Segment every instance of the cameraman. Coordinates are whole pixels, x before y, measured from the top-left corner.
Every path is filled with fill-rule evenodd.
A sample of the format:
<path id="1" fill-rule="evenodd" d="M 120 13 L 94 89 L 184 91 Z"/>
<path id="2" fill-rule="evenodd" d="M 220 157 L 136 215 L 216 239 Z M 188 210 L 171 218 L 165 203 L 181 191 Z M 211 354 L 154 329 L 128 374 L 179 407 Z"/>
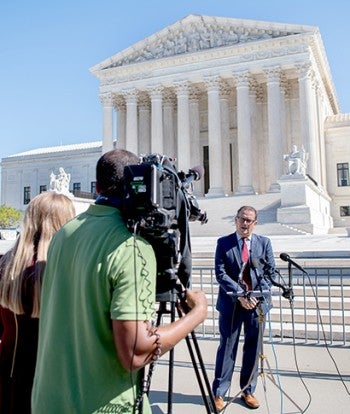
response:
<path id="1" fill-rule="evenodd" d="M 143 239 L 130 233 L 123 220 L 120 209 L 122 200 L 124 166 L 138 163 L 137 156 L 125 150 L 113 150 L 104 154 L 98 161 L 96 171 L 98 198 L 86 211 L 75 218 L 56 234 L 50 247 L 43 284 L 39 332 L 38 355 L 32 397 L 32 412 L 36 414 L 69 414 L 137 412 L 134 406 L 139 393 L 140 369 L 168 351 L 205 319 L 207 306 L 204 293 L 188 291 L 186 297 L 190 310 L 187 314 L 169 325 L 156 328 L 151 324 L 154 312 L 156 285 L 156 263 L 152 246 Z M 152 412 L 145 396 L 143 408 L 144 414 Z"/>

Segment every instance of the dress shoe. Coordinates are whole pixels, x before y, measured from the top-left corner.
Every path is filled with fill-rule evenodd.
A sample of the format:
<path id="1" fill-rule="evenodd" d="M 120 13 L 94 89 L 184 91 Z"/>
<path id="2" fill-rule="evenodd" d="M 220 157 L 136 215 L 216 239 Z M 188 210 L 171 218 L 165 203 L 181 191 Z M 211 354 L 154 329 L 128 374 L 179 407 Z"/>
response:
<path id="1" fill-rule="evenodd" d="M 249 408 L 255 409 L 259 407 L 260 405 L 259 401 L 258 401 L 254 395 L 250 394 L 248 394 L 242 393 L 241 397 L 242 399 Z"/>
<path id="2" fill-rule="evenodd" d="M 215 398 L 215 404 L 216 408 L 218 411 L 222 411 L 225 406 L 224 398 L 222 396 L 218 396 L 216 397 Z"/>

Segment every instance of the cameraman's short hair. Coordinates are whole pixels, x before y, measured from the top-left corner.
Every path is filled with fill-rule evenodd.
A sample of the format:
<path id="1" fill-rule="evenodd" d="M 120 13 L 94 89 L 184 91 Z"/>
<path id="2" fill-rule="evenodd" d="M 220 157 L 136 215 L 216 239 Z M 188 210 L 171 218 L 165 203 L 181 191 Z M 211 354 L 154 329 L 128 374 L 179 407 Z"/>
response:
<path id="1" fill-rule="evenodd" d="M 112 150 L 102 155 L 98 161 L 96 167 L 96 178 L 99 188 L 99 193 L 108 196 L 122 196 L 123 192 L 123 179 L 125 166 L 129 165 L 138 164 L 139 158 L 133 153 L 129 151 L 121 149 L 115 149 L 117 150 Z"/>

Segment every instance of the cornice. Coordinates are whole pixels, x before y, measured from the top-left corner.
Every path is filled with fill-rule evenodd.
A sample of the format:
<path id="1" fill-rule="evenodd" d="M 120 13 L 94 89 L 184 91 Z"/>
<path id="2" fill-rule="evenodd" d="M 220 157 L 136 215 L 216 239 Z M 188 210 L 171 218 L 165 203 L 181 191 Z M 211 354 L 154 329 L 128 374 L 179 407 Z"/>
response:
<path id="1" fill-rule="evenodd" d="M 180 78 L 195 82 L 201 81 L 205 77 L 216 75 L 227 77 L 231 76 L 232 71 L 246 70 L 255 73 L 262 73 L 264 67 L 280 65 L 282 70 L 295 68 L 295 64 L 310 63 L 313 67 L 325 95 L 328 99 L 331 110 L 335 113 L 340 112 L 338 100 L 326 54 L 318 28 L 313 26 L 286 25 L 275 23 L 247 20 L 191 15 L 185 18 L 126 49 L 90 69 L 93 74 L 100 79 L 100 93 L 117 92 L 127 87 L 143 88 L 155 80 L 165 86 L 169 86 Z M 178 39 L 185 33 L 193 33 L 194 28 L 201 30 L 205 29 L 206 34 L 215 33 L 219 30 L 234 29 L 234 33 L 239 37 L 238 41 L 229 45 L 220 44 L 215 47 L 210 46 L 211 39 L 207 40 L 209 47 L 203 46 L 195 52 L 164 53 L 164 47 L 175 47 L 175 42 L 170 39 Z M 131 57 L 143 50 L 150 44 L 157 44 L 159 49 L 159 57 L 154 56 L 148 60 L 137 61 Z M 119 66 L 117 65 L 124 59 L 130 63 Z M 242 40 L 245 35 L 247 41 Z"/>
<path id="2" fill-rule="evenodd" d="M 347 127 L 350 126 L 350 113 L 345 113 L 347 114 L 338 114 L 326 117 L 325 122 L 325 128 L 343 127 Z"/>
<path id="3" fill-rule="evenodd" d="M 317 31 L 313 37 L 313 41 L 309 43 L 316 65 L 319 69 L 319 75 L 325 88 L 327 96 L 329 97 L 332 108 L 335 113 L 339 113 L 341 110 L 338 100 L 335 87 L 333 80 L 331 71 L 325 49 L 322 40 L 321 34 Z"/>
<path id="4" fill-rule="evenodd" d="M 307 58 L 310 49 L 306 39 L 300 37 L 300 35 L 290 37 L 266 42 L 264 41 L 248 45 L 240 45 L 205 51 L 198 53 L 166 58 L 127 66 L 104 70 L 95 75 L 99 77 L 101 89 L 115 87 L 121 84 L 131 82 L 146 81 L 155 77 L 160 80 L 161 76 L 170 77 L 173 75 L 177 76 L 182 72 L 186 73 L 190 77 L 199 73 L 204 73 L 204 76 L 209 76 L 213 74 L 212 72 L 230 70 L 236 66 L 244 66 L 248 70 L 259 65 L 259 62 L 263 62 L 271 60 L 277 61 L 280 57 L 286 57 L 290 66 L 293 61 L 302 57 Z"/>

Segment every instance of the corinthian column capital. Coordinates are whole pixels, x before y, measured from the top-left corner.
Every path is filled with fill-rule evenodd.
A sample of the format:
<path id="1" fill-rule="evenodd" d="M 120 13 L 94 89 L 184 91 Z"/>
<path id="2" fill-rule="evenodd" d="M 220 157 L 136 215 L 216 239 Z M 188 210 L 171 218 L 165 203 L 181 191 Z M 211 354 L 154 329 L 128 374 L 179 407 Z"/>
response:
<path id="1" fill-rule="evenodd" d="M 269 67 L 264 69 L 264 73 L 267 79 L 267 82 L 270 83 L 280 83 L 281 73 L 281 69 L 279 66 L 275 66 L 273 67 Z"/>
<path id="2" fill-rule="evenodd" d="M 250 75 L 249 71 L 242 71 L 240 72 L 234 72 L 233 75 L 235 82 L 237 88 L 242 87 L 249 87 Z"/>
<path id="3" fill-rule="evenodd" d="M 204 80 L 208 91 L 215 91 L 219 90 L 220 86 L 221 78 L 218 76 L 212 76 L 210 77 L 206 77 Z"/>
<path id="4" fill-rule="evenodd" d="M 154 85 L 147 88 L 147 89 L 151 97 L 151 99 L 161 99 L 163 94 L 164 88 L 162 85 Z"/>
<path id="5" fill-rule="evenodd" d="M 296 67 L 299 78 L 300 79 L 304 79 L 309 78 L 307 79 L 312 79 L 314 72 L 312 66 L 313 65 L 309 62 L 303 62 L 305 63 L 296 64 L 295 67 Z"/>
<path id="6" fill-rule="evenodd" d="M 187 81 L 178 81 L 180 82 L 175 82 L 174 85 L 176 92 L 178 96 L 188 96 L 189 92 L 189 82 Z"/>
<path id="7" fill-rule="evenodd" d="M 137 103 L 138 97 L 138 93 L 137 89 L 133 88 L 133 89 L 126 90 L 122 92 L 123 95 L 127 104 L 133 103 Z"/>
<path id="8" fill-rule="evenodd" d="M 104 94 L 100 94 L 99 98 L 102 105 L 107 107 L 108 106 L 113 106 L 113 97 L 112 93 L 102 93 Z"/>

